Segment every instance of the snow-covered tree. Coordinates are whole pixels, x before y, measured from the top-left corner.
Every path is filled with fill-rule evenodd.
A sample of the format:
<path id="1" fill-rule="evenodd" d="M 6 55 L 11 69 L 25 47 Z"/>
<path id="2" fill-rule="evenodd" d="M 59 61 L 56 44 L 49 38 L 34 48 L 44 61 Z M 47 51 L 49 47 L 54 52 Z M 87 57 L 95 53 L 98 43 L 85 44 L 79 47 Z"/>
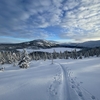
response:
<path id="1" fill-rule="evenodd" d="M 64 59 L 68 59 L 68 52 L 66 50 L 64 53 Z"/>
<path id="2" fill-rule="evenodd" d="M 53 58 L 56 59 L 57 59 L 57 54 L 54 48 L 53 53 Z"/>
<path id="3" fill-rule="evenodd" d="M 76 59 L 77 59 L 77 52 L 75 47 L 75 50 L 73 52 L 73 58 Z"/>
<path id="4" fill-rule="evenodd" d="M 63 57 L 63 53 L 60 51 L 59 55 L 59 59 L 62 59 Z"/>
<path id="5" fill-rule="evenodd" d="M 80 59 L 82 59 L 82 53 L 80 53 L 79 58 Z"/>
<path id="6" fill-rule="evenodd" d="M 51 52 L 51 56 L 52 64 L 54 63 L 53 60 L 53 54 Z"/>
<path id="7" fill-rule="evenodd" d="M 22 53 L 22 59 L 29 61 L 30 59 L 30 58 L 27 51 L 26 50 L 25 48 Z"/>
<path id="8" fill-rule="evenodd" d="M 12 53 L 12 55 L 13 65 L 16 66 L 17 62 L 17 57 L 16 53 Z"/>
<path id="9" fill-rule="evenodd" d="M 84 53 L 86 54 L 84 56 L 85 58 L 88 57 L 89 59 L 89 52 L 88 51 Z"/>
<path id="10" fill-rule="evenodd" d="M 47 58 L 47 54 L 48 53 L 44 52 L 44 58 L 43 56 L 44 60 L 44 62 Z"/>
<path id="11" fill-rule="evenodd" d="M 100 55 L 100 49 L 96 48 L 95 52 L 97 57 Z"/>
<path id="12" fill-rule="evenodd" d="M 20 64 L 18 64 L 20 68 L 28 68 L 29 66 L 30 57 L 29 57 L 28 53 L 24 48 L 22 55 L 22 60 L 18 63 Z"/>

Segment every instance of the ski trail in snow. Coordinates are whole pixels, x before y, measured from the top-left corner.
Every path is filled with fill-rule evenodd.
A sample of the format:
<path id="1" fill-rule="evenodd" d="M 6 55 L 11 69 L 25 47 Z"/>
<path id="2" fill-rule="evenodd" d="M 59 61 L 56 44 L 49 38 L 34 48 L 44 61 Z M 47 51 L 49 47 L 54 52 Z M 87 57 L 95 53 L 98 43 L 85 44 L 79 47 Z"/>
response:
<path id="1" fill-rule="evenodd" d="M 63 83 L 62 81 L 62 93 L 63 91 L 62 96 L 62 100 L 73 100 L 71 99 L 71 95 L 70 91 L 71 93 L 70 89 L 68 76 L 68 72 L 66 70 L 60 63 L 55 63 L 59 65 L 62 71 L 62 77 L 63 75 L 62 79 Z M 74 100 L 80 100 L 78 98 Z"/>
<path id="2" fill-rule="evenodd" d="M 65 75 L 68 73 L 66 73 L 64 68 L 60 63 L 59 65 L 61 66 L 63 74 L 63 79 L 64 85 L 63 90 L 64 88 L 64 93 L 66 96 L 64 96 L 64 100 L 72 100 L 70 98 L 69 85 L 68 81 L 68 77 L 67 76 L 69 75 Z M 67 94 L 68 95 L 66 95 L 66 94 Z"/>
<path id="3" fill-rule="evenodd" d="M 74 97 L 74 100 L 97 100 L 93 95 L 91 96 L 90 94 L 86 93 L 87 92 L 83 90 L 80 86 L 81 85 L 77 83 L 74 79 L 70 77 L 70 73 L 72 73 L 68 71 L 70 70 L 66 69 L 66 67 L 65 67 L 59 63 L 56 64 L 60 64 L 59 65 L 62 71 L 63 77 L 63 81 L 62 79 L 63 83 L 62 86 L 63 84 L 63 89 L 62 87 L 63 91 L 63 98 L 62 96 L 63 100 L 73 100 Z"/>

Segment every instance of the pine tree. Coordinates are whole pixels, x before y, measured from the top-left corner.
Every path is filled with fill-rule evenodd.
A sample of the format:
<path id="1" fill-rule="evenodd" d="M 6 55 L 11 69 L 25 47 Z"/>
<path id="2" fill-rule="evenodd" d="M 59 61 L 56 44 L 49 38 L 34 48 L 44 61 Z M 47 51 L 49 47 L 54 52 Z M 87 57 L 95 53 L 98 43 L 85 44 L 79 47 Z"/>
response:
<path id="1" fill-rule="evenodd" d="M 51 52 L 51 56 L 52 64 L 54 63 L 53 60 L 53 54 Z"/>
<path id="2" fill-rule="evenodd" d="M 96 53 L 97 58 L 100 54 L 100 50 L 97 48 L 95 52 L 96 52 Z"/>
<path id="3" fill-rule="evenodd" d="M 59 54 L 59 59 L 62 59 L 63 54 L 62 54 L 61 50 Z"/>
<path id="4" fill-rule="evenodd" d="M 75 50 L 73 52 L 73 58 L 76 59 L 77 59 L 77 52 L 75 47 Z"/>
<path id="5" fill-rule="evenodd" d="M 47 57 L 47 55 L 45 51 L 44 53 L 44 61 L 46 61 Z"/>
<path id="6" fill-rule="evenodd" d="M 20 64 L 18 64 L 20 68 L 28 68 L 29 67 L 29 63 L 30 59 L 27 51 L 24 49 L 22 55 L 22 60 L 18 63 Z"/>
<path id="7" fill-rule="evenodd" d="M 16 66 L 17 60 L 17 56 L 14 52 L 12 55 L 13 65 Z"/>
<path id="8" fill-rule="evenodd" d="M 65 59 L 69 59 L 68 58 L 69 54 L 68 56 L 68 51 L 65 51 L 64 53 Z"/>
<path id="9" fill-rule="evenodd" d="M 80 53 L 79 58 L 80 59 L 82 59 L 82 53 Z"/>
<path id="10" fill-rule="evenodd" d="M 57 59 L 57 54 L 54 48 L 53 53 L 53 58 L 56 59 Z"/>

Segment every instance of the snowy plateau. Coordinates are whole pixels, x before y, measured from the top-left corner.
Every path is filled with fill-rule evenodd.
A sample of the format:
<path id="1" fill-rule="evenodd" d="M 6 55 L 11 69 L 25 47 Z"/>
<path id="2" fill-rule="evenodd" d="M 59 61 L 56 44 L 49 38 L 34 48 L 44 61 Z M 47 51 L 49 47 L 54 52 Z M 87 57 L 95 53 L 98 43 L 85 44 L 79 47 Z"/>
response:
<path id="1" fill-rule="evenodd" d="M 12 65 L 14 64 L 6 64 L 0 65 L 3 69 L 4 68 L 6 69 L 4 71 L 0 71 L 0 100 L 100 100 L 100 57 L 99 57 L 93 56 L 95 57 L 91 57 L 82 59 L 54 59 L 52 65 L 52 60 L 36 60 L 38 61 L 33 60 L 29 63 L 30 67 L 26 69 L 20 69 L 18 65 L 14 66 Z"/>

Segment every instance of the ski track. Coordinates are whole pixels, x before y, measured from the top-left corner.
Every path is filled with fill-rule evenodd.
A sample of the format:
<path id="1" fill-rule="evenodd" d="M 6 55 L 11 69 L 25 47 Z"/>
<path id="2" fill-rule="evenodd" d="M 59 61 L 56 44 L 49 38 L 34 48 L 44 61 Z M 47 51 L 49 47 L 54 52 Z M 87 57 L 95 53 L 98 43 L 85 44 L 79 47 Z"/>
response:
<path id="1" fill-rule="evenodd" d="M 62 91 L 59 92 L 63 92 L 62 95 L 61 100 L 71 100 L 69 87 L 68 76 L 64 68 L 61 64 L 56 62 L 55 64 L 59 65 L 57 66 L 60 67 L 62 74 L 61 72 L 62 76 L 62 80 L 60 79 L 61 80 L 59 82 L 63 84 L 61 84 L 62 86 Z M 64 82 L 60 82 L 62 81 L 63 81 Z"/>
<path id="2" fill-rule="evenodd" d="M 63 97 L 65 97 L 64 100 L 71 100 L 70 97 L 69 85 L 68 80 L 68 76 L 66 72 L 65 71 L 64 67 L 60 64 L 59 65 L 61 66 L 63 73 L 63 75 L 64 87 L 63 86 L 64 91 L 63 92 L 68 94 L 65 96 Z"/>
<path id="3" fill-rule="evenodd" d="M 75 100 L 98 100 L 98 99 L 84 88 L 81 86 L 82 82 L 78 83 L 76 80 L 76 77 L 74 78 L 71 77 L 71 74 L 74 73 L 69 70 L 68 71 L 68 67 L 66 67 L 59 63 L 55 63 L 59 65 L 62 71 L 63 76 L 62 74 L 63 77 L 62 82 L 63 80 L 62 84 L 63 82 L 62 86 L 63 84 L 63 98 L 62 96 L 63 100 L 73 100 L 73 94 L 70 93 L 74 93 L 74 97 L 75 96 L 77 96 L 76 99 L 74 99 Z"/>

